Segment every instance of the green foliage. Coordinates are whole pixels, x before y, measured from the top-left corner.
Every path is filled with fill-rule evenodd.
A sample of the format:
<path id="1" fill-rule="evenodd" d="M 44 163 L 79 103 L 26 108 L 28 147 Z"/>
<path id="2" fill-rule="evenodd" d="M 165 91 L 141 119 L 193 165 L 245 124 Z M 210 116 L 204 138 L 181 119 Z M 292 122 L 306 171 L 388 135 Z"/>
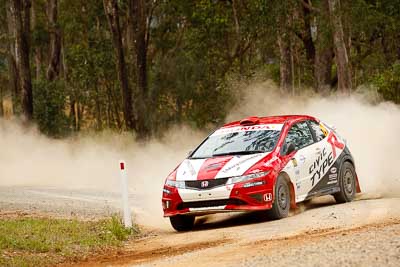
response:
<path id="1" fill-rule="evenodd" d="M 35 120 L 38 124 L 40 131 L 52 137 L 62 137 L 68 134 L 69 128 L 68 119 L 65 112 L 65 106 L 66 100 L 65 87 L 63 83 L 59 81 L 49 82 L 45 80 L 40 80 L 35 82 L 33 86 L 34 104 L 34 112 Z"/>
<path id="2" fill-rule="evenodd" d="M 309 18 L 310 26 L 315 30 L 313 40 L 317 52 L 333 46 L 331 22 L 323 0 L 312 1 L 313 10 L 306 13 L 301 1 L 255 0 L 218 1 L 202 0 L 165 0 L 161 1 L 146 1 L 149 22 L 147 46 L 148 96 L 150 109 L 144 114 L 135 114 L 143 117 L 156 135 L 175 123 L 186 123 L 196 127 L 212 126 L 221 122 L 229 111 L 234 93 L 229 85 L 232 80 L 244 80 L 260 74 L 279 83 L 280 50 L 277 44 L 277 34 L 284 34 L 290 41 L 296 90 L 315 85 L 314 61 L 307 59 L 303 38 L 306 32 L 305 17 Z M 121 90 L 116 69 L 115 53 L 102 1 L 95 0 L 79 1 L 59 1 L 58 24 L 62 33 L 62 47 L 61 72 L 57 82 L 51 83 L 42 80 L 48 63 L 49 35 L 45 0 L 33 1 L 35 19 L 30 33 L 31 43 L 31 68 L 34 75 L 36 60 L 41 59 L 41 68 L 39 77 L 34 76 L 34 115 L 42 132 L 55 137 L 61 137 L 72 131 L 113 129 L 124 130 Z M 355 87 L 371 82 L 379 88 L 379 93 L 386 99 L 398 102 L 396 61 L 400 59 L 399 41 L 400 13 L 400 2 L 391 0 L 370 1 L 369 0 L 342 1 L 345 40 L 351 40 L 349 55 Z M 129 83 L 133 91 L 133 103 L 137 104 L 138 88 L 136 81 L 136 56 L 129 25 L 130 20 L 127 0 L 121 0 L 119 4 L 121 32 Z M 0 10 L 0 82 L 3 94 L 11 95 L 8 85 L 8 42 L 6 8 Z M 333 64 L 331 81 L 333 85 L 337 71 Z M 283 20 L 288 22 L 288 28 L 280 27 Z M 17 103 L 13 110 L 18 114 L 19 108 Z M 5 0 L 0 0 L 0 6 L 5 6 Z"/>
<path id="3" fill-rule="evenodd" d="M 117 215 L 113 215 L 111 219 L 105 223 L 107 223 L 106 227 L 114 237 L 115 238 L 120 241 L 124 241 L 128 239 L 130 235 L 134 234 L 137 230 L 134 228 L 125 228 L 123 224 L 121 219 Z"/>
<path id="4" fill-rule="evenodd" d="M 137 230 L 125 230 L 120 222 L 115 216 L 110 219 L 93 222 L 85 222 L 76 220 L 58 219 L 40 219 L 32 218 L 4 219 L 0 220 L 0 265 L 25 266 L 34 266 L 53 265 L 71 259 L 80 259 L 94 252 L 98 252 L 105 248 L 120 246 L 124 240 L 133 235 L 137 234 Z"/>
<path id="5" fill-rule="evenodd" d="M 396 63 L 388 69 L 377 75 L 372 78 L 372 83 L 377 87 L 379 92 L 385 100 L 392 101 L 397 104 L 400 104 L 400 63 Z"/>

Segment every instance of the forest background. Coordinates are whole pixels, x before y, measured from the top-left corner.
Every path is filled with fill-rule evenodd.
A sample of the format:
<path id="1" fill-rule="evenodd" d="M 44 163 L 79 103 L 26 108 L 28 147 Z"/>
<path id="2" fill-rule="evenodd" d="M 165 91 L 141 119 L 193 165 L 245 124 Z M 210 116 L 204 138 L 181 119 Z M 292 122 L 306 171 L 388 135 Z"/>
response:
<path id="1" fill-rule="evenodd" d="M 0 0 L 0 117 L 19 118 L 26 124 L 37 124 L 41 132 L 49 136 L 60 138 L 83 132 L 104 130 L 127 131 L 134 133 L 139 140 L 160 135 L 172 125 L 185 123 L 195 128 L 211 128 L 222 123 L 233 105 L 238 101 L 236 86 L 256 79 L 273 80 L 279 87 L 282 94 L 299 95 L 306 91 L 322 95 L 339 93 L 348 95 L 361 90 L 371 91 L 382 100 L 400 104 L 400 0 L 208 0 L 85 0 Z"/>

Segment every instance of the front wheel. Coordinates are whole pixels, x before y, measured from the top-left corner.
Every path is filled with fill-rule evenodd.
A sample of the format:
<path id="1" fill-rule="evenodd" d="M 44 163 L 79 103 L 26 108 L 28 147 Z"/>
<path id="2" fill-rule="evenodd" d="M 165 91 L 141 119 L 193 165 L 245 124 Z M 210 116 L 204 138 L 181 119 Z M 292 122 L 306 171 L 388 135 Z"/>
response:
<path id="1" fill-rule="evenodd" d="M 354 167 L 350 162 L 344 162 L 340 169 L 339 178 L 339 180 L 340 192 L 334 194 L 334 197 L 337 203 L 341 203 L 350 202 L 354 199 L 355 195 L 356 187 L 356 181 L 355 179 L 356 175 Z"/>
<path id="2" fill-rule="evenodd" d="M 287 217 L 289 215 L 290 205 L 290 192 L 288 183 L 283 175 L 279 175 L 276 182 L 275 187 L 275 195 L 274 202 L 271 209 L 267 211 L 267 214 L 268 218 L 275 220 Z"/>
<path id="3" fill-rule="evenodd" d="M 192 229 L 194 225 L 195 218 L 194 216 L 182 215 L 178 215 L 170 217 L 170 222 L 172 226 L 175 230 L 179 232 L 184 231 L 188 231 Z"/>

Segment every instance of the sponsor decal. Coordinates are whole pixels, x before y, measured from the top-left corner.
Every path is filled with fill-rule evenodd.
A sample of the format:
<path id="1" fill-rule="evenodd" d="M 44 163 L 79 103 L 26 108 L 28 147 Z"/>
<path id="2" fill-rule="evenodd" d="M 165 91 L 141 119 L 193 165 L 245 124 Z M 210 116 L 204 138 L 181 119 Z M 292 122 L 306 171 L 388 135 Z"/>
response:
<path id="1" fill-rule="evenodd" d="M 209 165 L 205 167 L 205 170 L 213 170 L 218 169 L 220 168 L 222 164 L 219 162 L 218 163 L 214 163 Z"/>
<path id="2" fill-rule="evenodd" d="M 323 174 L 327 172 L 326 171 L 327 167 L 332 165 L 334 161 L 333 152 L 328 153 L 327 155 L 326 149 L 325 147 L 322 151 L 322 152 L 309 168 L 309 174 L 312 174 L 311 180 L 312 182 L 312 187 L 318 181 L 322 178 Z"/>
<path id="3" fill-rule="evenodd" d="M 306 158 L 304 155 L 300 155 L 299 159 L 303 164 L 305 162 Z"/>
<path id="4" fill-rule="evenodd" d="M 296 182 L 296 188 L 299 189 L 301 188 L 301 183 L 300 182 Z"/>
<path id="5" fill-rule="evenodd" d="M 223 170 L 222 172 L 226 173 L 235 168 L 238 170 L 240 169 L 240 165 L 245 163 L 246 162 L 255 158 L 259 157 L 259 154 L 256 154 L 252 156 L 244 159 L 242 160 L 241 160 L 235 164 Z"/>
<path id="6" fill-rule="evenodd" d="M 187 169 L 190 173 L 192 177 L 193 176 L 197 173 L 196 172 L 193 166 L 190 161 L 186 161 L 186 163 L 185 161 Z M 186 171 L 182 174 L 184 175 L 186 172 Z"/>
<path id="7" fill-rule="evenodd" d="M 325 136 L 328 136 L 328 132 L 326 128 L 320 123 L 319 126 Z"/>
<path id="8" fill-rule="evenodd" d="M 201 183 L 201 187 L 204 188 L 205 188 L 209 186 L 209 182 L 207 181 L 202 181 Z"/>
<path id="9" fill-rule="evenodd" d="M 333 174 L 329 174 L 329 180 L 335 179 L 336 181 L 337 177 L 337 173 Z"/>
<path id="10" fill-rule="evenodd" d="M 337 168 L 336 167 L 332 167 L 330 170 L 330 173 L 334 174 L 337 173 Z"/>
<path id="11" fill-rule="evenodd" d="M 292 160 L 292 162 L 294 167 L 297 167 L 298 165 L 297 161 L 294 157 Z"/>
<path id="12" fill-rule="evenodd" d="M 327 142 L 331 144 L 332 148 L 333 158 L 336 158 L 336 148 L 341 149 L 341 150 L 344 149 L 345 145 L 344 143 L 341 143 L 333 132 L 331 132 L 328 137 Z"/>

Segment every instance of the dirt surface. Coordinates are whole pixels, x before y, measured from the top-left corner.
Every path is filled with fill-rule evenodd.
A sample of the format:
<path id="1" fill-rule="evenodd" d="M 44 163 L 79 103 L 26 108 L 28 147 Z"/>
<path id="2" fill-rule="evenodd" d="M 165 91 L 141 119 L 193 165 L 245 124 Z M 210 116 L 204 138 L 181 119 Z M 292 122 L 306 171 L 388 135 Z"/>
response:
<path id="1" fill-rule="evenodd" d="M 233 213 L 199 217 L 193 231 L 184 233 L 176 233 L 168 225 L 168 220 L 160 218 L 160 227 L 146 228 L 141 238 L 128 242 L 122 250 L 110 252 L 106 255 L 99 255 L 77 265 L 80 266 L 212 266 L 217 264 L 221 266 L 381 266 L 400 266 L 400 198 L 376 198 L 362 194 L 355 202 L 337 205 L 331 197 L 323 197 L 301 206 L 287 218 L 279 221 L 267 221 L 257 214 L 251 213 Z M 71 192 L 50 189 L 18 188 L 0 188 L 0 216 L 15 216 L 16 212 L 21 213 L 16 216 L 26 216 L 28 210 L 33 210 L 39 213 L 52 214 L 56 216 L 89 216 L 100 217 L 118 211 L 118 195 L 110 195 L 94 192 L 75 191 Z"/>

